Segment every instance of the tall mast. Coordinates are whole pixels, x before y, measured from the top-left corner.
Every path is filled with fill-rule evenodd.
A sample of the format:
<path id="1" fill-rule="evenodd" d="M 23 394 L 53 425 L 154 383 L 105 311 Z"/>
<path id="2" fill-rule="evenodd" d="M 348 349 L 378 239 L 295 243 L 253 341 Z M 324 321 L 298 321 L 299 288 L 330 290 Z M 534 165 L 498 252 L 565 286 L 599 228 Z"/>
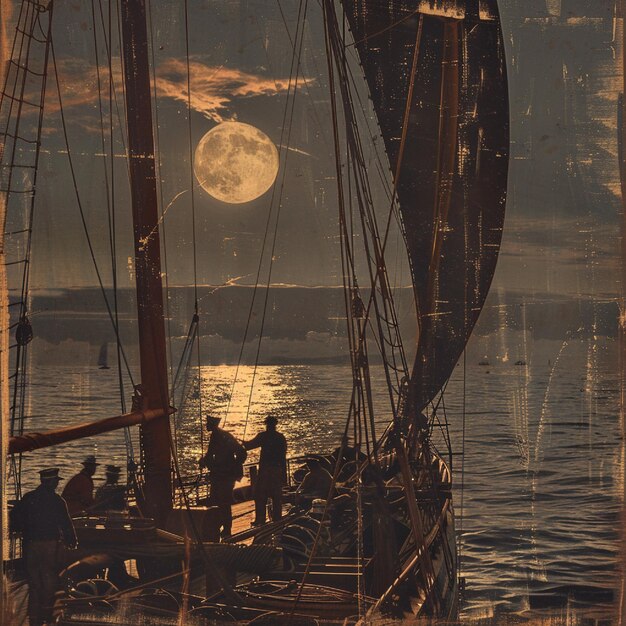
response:
<path id="1" fill-rule="evenodd" d="M 621 109 L 618 113 L 620 124 L 618 125 L 619 167 L 622 197 L 621 242 L 621 295 L 619 303 L 619 324 L 618 328 L 620 401 L 620 418 L 622 430 L 622 486 L 623 492 L 621 524 L 622 537 L 621 546 L 621 582 L 618 619 L 620 626 L 626 626 L 626 442 L 625 438 L 626 434 L 626 155 L 626 0 L 618 0 L 616 17 L 621 18 L 621 46 L 622 88 Z"/>
<path id="2" fill-rule="evenodd" d="M 0 463 L 2 494 L 6 493 L 6 468 L 8 444 L 8 422 L 10 413 L 9 398 L 9 328 L 8 290 L 5 260 L 4 225 L 6 217 L 6 194 L 0 191 Z M 4 573 L 5 567 L 5 561 L 8 557 L 8 539 L 6 497 L 3 497 L 0 506 L 0 621 L 8 613 L 5 601 L 7 592 Z M 5 76 L 9 59 L 7 47 L 6 25 L 9 20 L 11 7 L 8 0 L 0 0 L 0 85 L 4 85 Z"/>
<path id="3" fill-rule="evenodd" d="M 135 264 L 142 389 L 144 408 L 165 410 L 166 415 L 140 427 L 145 466 L 145 496 L 148 512 L 162 523 L 172 507 L 171 462 L 171 436 L 167 411 L 169 405 L 160 254 L 154 148 L 145 0 L 127 0 L 121 2 L 123 55 L 129 160 L 135 248 Z"/>

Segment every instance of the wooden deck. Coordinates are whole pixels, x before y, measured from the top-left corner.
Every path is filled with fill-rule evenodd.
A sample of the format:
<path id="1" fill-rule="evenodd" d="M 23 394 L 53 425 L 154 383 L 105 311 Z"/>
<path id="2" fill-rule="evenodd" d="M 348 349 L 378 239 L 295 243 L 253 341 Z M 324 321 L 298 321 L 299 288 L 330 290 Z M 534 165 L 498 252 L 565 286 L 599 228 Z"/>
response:
<path id="1" fill-rule="evenodd" d="M 234 504 L 232 508 L 233 514 L 232 534 L 236 535 L 250 529 L 254 519 L 255 501 L 246 501 L 244 502 Z M 252 539 L 249 539 L 243 543 L 251 543 Z"/>
<path id="2" fill-rule="evenodd" d="M 254 528 L 252 525 L 255 515 L 255 506 L 254 501 L 245 501 L 239 503 L 233 504 L 232 510 L 233 514 L 232 537 L 226 542 L 249 545 L 252 543 L 254 536 L 258 534 L 260 530 L 265 533 L 277 530 L 286 523 L 288 523 L 289 517 L 292 507 L 290 504 L 283 504 L 283 515 L 282 520 L 276 523 L 269 521 L 260 529 Z"/>

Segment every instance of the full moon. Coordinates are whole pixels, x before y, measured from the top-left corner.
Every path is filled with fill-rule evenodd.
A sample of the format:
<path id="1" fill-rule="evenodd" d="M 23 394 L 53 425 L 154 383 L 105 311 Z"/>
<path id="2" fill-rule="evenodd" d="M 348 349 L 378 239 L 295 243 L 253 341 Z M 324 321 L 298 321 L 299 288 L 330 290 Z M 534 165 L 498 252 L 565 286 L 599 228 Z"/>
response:
<path id="1" fill-rule="evenodd" d="M 195 151 L 194 164 L 194 173 L 199 183 L 205 191 L 213 197 L 226 203 L 239 204 L 251 201 L 263 195 L 273 184 L 277 176 L 279 165 L 279 158 L 277 148 L 267 135 L 252 125 L 238 122 L 223 122 L 206 133 L 199 142 Z"/>

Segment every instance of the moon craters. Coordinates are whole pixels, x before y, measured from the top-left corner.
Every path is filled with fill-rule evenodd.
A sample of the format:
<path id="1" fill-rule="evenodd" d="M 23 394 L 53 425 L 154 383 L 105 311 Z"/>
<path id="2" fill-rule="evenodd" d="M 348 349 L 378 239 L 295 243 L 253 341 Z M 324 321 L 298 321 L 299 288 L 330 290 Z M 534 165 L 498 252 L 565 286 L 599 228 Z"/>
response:
<path id="1" fill-rule="evenodd" d="M 224 122 L 213 128 L 202 137 L 195 151 L 194 170 L 197 180 L 206 192 L 218 200 L 228 203 L 239 204 L 251 201 L 264 194 L 272 186 L 278 172 L 279 162 L 278 151 L 268 136 L 254 126 L 238 122 Z"/>

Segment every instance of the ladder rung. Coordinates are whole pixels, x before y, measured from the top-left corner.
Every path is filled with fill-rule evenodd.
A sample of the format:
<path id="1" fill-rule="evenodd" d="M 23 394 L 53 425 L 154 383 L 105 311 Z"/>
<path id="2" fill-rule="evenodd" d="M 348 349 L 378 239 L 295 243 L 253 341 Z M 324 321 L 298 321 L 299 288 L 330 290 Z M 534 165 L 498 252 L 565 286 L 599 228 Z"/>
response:
<path id="1" fill-rule="evenodd" d="M 25 229 L 14 231 L 5 232 L 3 236 L 8 237 L 20 234 L 31 232 L 31 229 L 26 228 L 28 229 Z"/>
<path id="2" fill-rule="evenodd" d="M 13 190 L 6 188 L 0 188 L 0 193 L 13 194 L 34 194 L 34 189 L 22 190 Z"/>
<path id="3" fill-rule="evenodd" d="M 20 32 L 20 33 L 36 42 L 41 44 L 45 44 L 48 43 L 46 39 L 41 39 L 33 34 L 29 33 L 26 31 L 20 28 L 16 28 L 16 31 Z M 43 73 L 39 75 L 43 76 Z"/>
<path id="4" fill-rule="evenodd" d="M 49 11 L 48 6 L 52 3 L 50 2 L 43 3 L 38 0 L 24 0 L 30 4 L 34 5 L 35 9 L 41 12 Z"/>
<path id="5" fill-rule="evenodd" d="M 28 67 L 20 64 L 16 60 L 12 59 L 9 62 L 16 67 L 35 76 L 43 77 L 46 74 L 42 72 L 36 72 Z M 46 43 L 46 40 L 39 40 L 32 35 L 30 35 L 21 29 L 17 28 L 16 30 L 21 33 L 41 43 Z"/>
<path id="6" fill-rule="evenodd" d="M 28 259 L 22 259 L 20 260 L 14 261 L 5 263 L 5 266 L 9 266 L 16 265 L 24 263 L 28 264 Z"/>
<path id="7" fill-rule="evenodd" d="M 30 144 L 38 144 L 39 142 L 37 139 L 33 140 L 25 139 L 27 138 L 18 135 L 14 135 L 8 132 L 3 134 L 5 137 L 9 137 L 15 140 L 17 140 Z"/>
<path id="8" fill-rule="evenodd" d="M 11 303 L 10 302 L 8 306 L 10 307 L 19 305 L 23 305 L 24 303 L 24 301 L 18 300 L 20 301 L 16 301 Z"/>
<path id="9" fill-rule="evenodd" d="M 41 109 L 42 107 L 41 103 L 37 104 L 31 102 L 25 99 L 16 98 L 16 97 L 10 95 L 6 92 L 2 92 L 1 94 L 0 92 L 0 100 L 5 97 L 6 97 L 15 102 L 20 102 L 29 106 L 36 108 Z"/>

